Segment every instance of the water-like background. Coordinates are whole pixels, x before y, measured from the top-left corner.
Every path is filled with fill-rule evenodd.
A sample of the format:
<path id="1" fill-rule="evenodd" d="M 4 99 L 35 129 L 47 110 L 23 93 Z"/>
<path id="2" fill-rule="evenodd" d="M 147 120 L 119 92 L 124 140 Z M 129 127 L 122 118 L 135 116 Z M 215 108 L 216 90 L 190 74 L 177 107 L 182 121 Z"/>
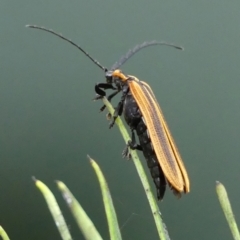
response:
<path id="1" fill-rule="evenodd" d="M 33 175 L 44 182 L 52 189 L 60 204 L 75 240 L 83 238 L 76 225 L 53 181 L 57 179 L 65 182 L 81 203 L 105 239 L 109 238 L 98 182 L 86 156 L 88 153 L 99 163 L 108 180 L 124 240 L 132 240 L 157 239 L 157 234 L 148 203 L 133 163 L 122 159 L 121 152 L 125 145 L 117 127 L 109 131 L 105 113 L 99 114 L 100 102 L 93 102 L 95 83 L 105 81 L 103 72 L 73 46 L 47 33 L 25 28 L 25 24 L 36 24 L 53 29 L 74 40 L 101 62 L 104 66 L 109 67 L 132 47 L 146 40 L 163 40 L 184 46 L 185 52 L 166 47 L 156 46 L 143 50 L 126 63 L 123 67 L 124 72 L 138 77 L 151 85 L 163 110 L 183 158 L 191 180 L 191 193 L 177 200 L 168 189 L 163 202 L 159 203 L 160 208 L 171 238 L 176 240 L 231 239 L 230 232 L 219 205 L 215 190 L 215 180 L 221 181 L 227 188 L 237 220 L 240 222 L 240 210 L 239 206 L 240 192 L 239 184 L 240 154 L 239 138 L 240 134 L 240 52 L 239 48 L 240 36 L 240 1 L 145 1 L 141 0 L 103 1 L 70 1 L 2 0 L 0 11 L 0 223 L 13 239 L 61 239 L 43 199 L 31 179 Z"/>

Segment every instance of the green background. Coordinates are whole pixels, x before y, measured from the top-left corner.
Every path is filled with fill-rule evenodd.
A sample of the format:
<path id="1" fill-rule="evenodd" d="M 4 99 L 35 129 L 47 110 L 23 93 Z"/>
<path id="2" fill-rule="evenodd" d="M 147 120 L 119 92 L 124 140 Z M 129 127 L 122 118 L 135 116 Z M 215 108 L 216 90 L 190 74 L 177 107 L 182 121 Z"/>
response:
<path id="1" fill-rule="evenodd" d="M 183 158 L 191 180 L 191 193 L 177 200 L 168 188 L 164 201 L 159 204 L 164 220 L 167 225 L 171 239 L 231 239 L 231 235 L 220 208 L 215 191 L 215 181 L 219 180 L 227 187 L 238 222 L 240 222 L 239 189 L 240 149 L 239 144 L 240 124 L 240 91 L 240 52 L 239 48 L 240 36 L 240 1 L 144 1 L 140 0 L 104 1 L 70 1 L 2 0 L 0 8 L 0 203 L 0 223 L 13 239 L 61 239 L 43 199 L 31 179 L 33 175 L 47 184 L 56 195 L 75 239 L 83 239 L 53 181 L 57 179 L 64 181 L 82 204 L 100 231 L 104 239 L 109 238 L 98 182 L 86 156 L 88 154 L 99 163 L 108 181 L 110 187 L 124 239 L 157 239 L 157 234 L 147 201 L 133 163 L 120 158 L 124 143 L 117 128 L 109 130 L 104 113 L 98 114 L 101 102 L 93 102 L 95 83 L 105 81 L 103 72 L 79 51 L 60 39 L 43 32 L 25 28 L 25 24 L 36 24 L 50 28 L 62 33 L 79 44 L 103 65 L 109 67 L 132 47 L 146 40 L 163 40 L 184 46 L 185 51 L 178 51 L 172 48 L 156 46 L 143 50 L 126 63 L 123 67 L 124 72 L 136 76 L 150 84 L 160 103 Z M 147 167 L 141 154 L 145 169 Z"/>

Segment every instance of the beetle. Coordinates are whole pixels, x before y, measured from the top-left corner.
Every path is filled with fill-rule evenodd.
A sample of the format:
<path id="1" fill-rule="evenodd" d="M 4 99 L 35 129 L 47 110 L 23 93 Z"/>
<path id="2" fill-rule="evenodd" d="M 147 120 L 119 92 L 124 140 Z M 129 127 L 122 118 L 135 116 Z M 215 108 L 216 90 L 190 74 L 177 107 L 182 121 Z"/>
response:
<path id="1" fill-rule="evenodd" d="M 146 42 L 136 46 L 130 50 L 117 62 L 109 70 L 103 66 L 78 45 L 72 41 L 57 33 L 50 29 L 33 25 L 27 25 L 27 27 L 38 29 L 51 33 L 65 40 L 76 47 L 81 51 L 95 64 L 105 72 L 106 82 L 95 84 L 95 90 L 96 94 L 95 101 L 106 96 L 105 90 L 111 89 L 115 91 L 107 97 L 109 101 L 119 93 L 123 92 L 120 101 L 116 107 L 109 126 L 111 128 L 114 124 L 117 117 L 123 114 L 126 122 L 129 126 L 131 131 L 131 138 L 123 152 L 123 157 L 130 157 L 129 148 L 142 151 L 145 158 L 155 185 L 157 190 L 157 196 L 158 200 L 162 200 L 165 193 L 167 182 L 174 194 L 180 197 L 182 193 L 188 193 L 190 190 L 190 181 L 186 169 L 170 131 L 159 104 L 150 86 L 145 82 L 140 80 L 134 76 L 125 74 L 119 69 L 129 58 L 142 49 L 154 45 L 164 45 L 176 48 L 182 50 L 183 48 L 169 43 L 156 41 Z M 136 141 L 135 132 L 138 136 L 139 140 L 139 145 Z M 103 111 L 106 107 L 104 106 L 99 110 Z"/>

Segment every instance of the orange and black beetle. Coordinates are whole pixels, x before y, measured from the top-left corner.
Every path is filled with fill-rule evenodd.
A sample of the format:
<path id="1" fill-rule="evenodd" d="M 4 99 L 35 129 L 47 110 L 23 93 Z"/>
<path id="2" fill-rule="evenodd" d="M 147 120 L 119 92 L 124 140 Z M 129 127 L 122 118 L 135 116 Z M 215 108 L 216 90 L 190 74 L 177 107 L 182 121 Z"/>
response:
<path id="1" fill-rule="evenodd" d="M 157 190 L 157 197 L 160 201 L 164 195 L 167 183 L 176 195 L 180 196 L 182 192 L 187 193 L 190 191 L 190 184 L 187 172 L 162 112 L 162 111 L 150 86 L 145 82 L 141 81 L 134 76 L 125 74 L 118 68 L 137 52 L 143 48 L 154 45 L 167 45 L 179 49 L 183 48 L 168 43 L 155 41 L 147 42 L 137 46 L 131 50 L 116 63 L 109 70 L 104 67 L 79 46 L 70 40 L 55 32 L 45 28 L 32 25 L 28 25 L 28 27 L 43 30 L 51 33 L 67 41 L 79 49 L 99 67 L 105 72 L 106 82 L 97 84 L 95 86 L 95 91 L 97 94 L 96 100 L 106 96 L 105 90 L 110 89 L 115 90 L 112 94 L 107 97 L 109 101 L 120 92 L 122 92 L 122 97 L 115 110 L 112 120 L 110 124 L 110 128 L 114 125 L 115 119 L 119 116 L 123 114 L 125 119 L 131 130 L 132 134 L 132 139 L 128 143 L 127 147 L 123 154 L 125 156 L 129 156 L 128 147 L 142 151 L 145 157 Z M 139 140 L 139 144 L 136 143 L 135 132 L 137 133 Z M 104 105 L 101 109 L 102 111 L 105 107 Z"/>

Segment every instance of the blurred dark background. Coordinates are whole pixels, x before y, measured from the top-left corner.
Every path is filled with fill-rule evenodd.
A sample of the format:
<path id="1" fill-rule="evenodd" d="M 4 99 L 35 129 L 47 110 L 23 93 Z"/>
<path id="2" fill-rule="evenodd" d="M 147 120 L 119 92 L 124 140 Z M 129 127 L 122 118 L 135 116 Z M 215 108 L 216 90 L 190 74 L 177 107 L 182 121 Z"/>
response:
<path id="1" fill-rule="evenodd" d="M 156 46 L 143 50 L 122 66 L 124 71 L 150 83 L 160 103 L 183 158 L 191 180 L 191 193 L 177 200 L 168 189 L 163 202 L 159 203 L 163 218 L 168 228 L 171 239 L 230 239 L 231 235 L 220 208 L 215 191 L 215 180 L 221 181 L 227 188 L 237 220 L 240 222 L 239 191 L 240 149 L 239 145 L 240 125 L 239 91 L 240 87 L 240 53 L 239 49 L 240 31 L 239 19 L 240 1 L 144 1 L 140 0 L 126 1 L 70 1 L 2 0 L 0 10 L 0 150 L 0 222 L 12 239 L 61 239 L 44 201 L 31 179 L 33 175 L 48 185 L 57 197 L 75 240 L 83 238 L 53 181 L 57 179 L 64 181 L 81 203 L 105 239 L 109 238 L 98 182 L 86 156 L 88 154 L 98 162 L 106 176 L 110 187 L 124 239 L 157 239 L 157 234 L 148 203 L 132 161 L 121 159 L 121 152 L 125 145 L 117 127 L 109 131 L 105 113 L 99 114 L 100 102 L 93 102 L 95 82 L 105 82 L 103 72 L 79 51 L 64 41 L 44 32 L 25 28 L 25 24 L 36 24 L 53 29 L 74 40 L 108 68 L 132 47 L 146 40 L 162 40 L 184 46 L 185 51 L 178 51 L 171 48 Z M 146 170 L 146 164 L 140 154 Z"/>

